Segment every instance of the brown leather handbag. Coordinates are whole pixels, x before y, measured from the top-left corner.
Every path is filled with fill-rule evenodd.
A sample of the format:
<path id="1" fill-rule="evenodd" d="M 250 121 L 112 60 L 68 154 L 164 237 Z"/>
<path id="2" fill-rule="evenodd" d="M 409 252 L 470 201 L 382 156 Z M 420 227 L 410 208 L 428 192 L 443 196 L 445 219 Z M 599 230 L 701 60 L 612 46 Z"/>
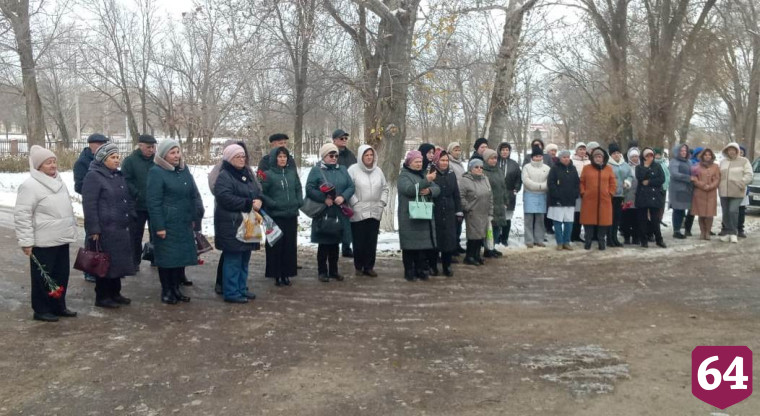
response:
<path id="1" fill-rule="evenodd" d="M 73 268 L 98 277 L 103 278 L 106 276 L 110 267 L 111 259 L 110 254 L 103 252 L 100 245 L 100 241 L 99 240 L 94 243 L 94 250 L 89 247 L 79 247 Z M 88 244 L 93 241 L 88 239 Z"/>

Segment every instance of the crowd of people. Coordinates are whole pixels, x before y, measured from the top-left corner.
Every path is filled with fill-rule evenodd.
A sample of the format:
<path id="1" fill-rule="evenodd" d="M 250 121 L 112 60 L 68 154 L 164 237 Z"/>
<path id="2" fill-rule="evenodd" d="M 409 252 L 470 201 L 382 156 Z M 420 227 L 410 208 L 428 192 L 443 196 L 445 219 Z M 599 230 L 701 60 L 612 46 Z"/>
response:
<path id="1" fill-rule="evenodd" d="M 479 138 L 468 161 L 460 144 L 454 141 L 445 148 L 426 143 L 406 153 L 397 181 L 399 242 L 406 281 L 426 280 L 431 276 L 453 276 L 454 263 L 477 267 L 503 255 L 496 245 L 508 246 L 518 192 L 523 191 L 524 239 L 527 249 L 546 248 L 547 234 L 554 235 L 557 250 L 574 250 L 573 242 L 581 242 L 586 250 L 630 245 L 666 247 L 660 227 L 667 200 L 672 210 L 673 238 L 690 238 L 693 221 L 697 216 L 701 240 L 710 240 L 719 200 L 723 210 L 721 241 L 736 243 L 744 234 L 743 225 L 747 188 L 753 177 L 752 167 L 740 145 L 731 142 L 721 150 L 723 157 L 719 164 L 712 149 L 675 144 L 669 162 L 660 149 L 631 145 L 624 156 L 619 144 L 577 143 L 573 153 L 535 139 L 522 167 L 514 160 L 511 144 L 504 142 L 491 149 L 486 138 Z M 300 267 L 296 242 L 300 210 L 312 217 L 311 242 L 317 245 L 317 279 L 323 283 L 345 280 L 338 268 L 340 255 L 353 258 L 356 276 L 376 277 L 375 264 L 380 223 L 389 202 L 389 184 L 378 163 L 379 156 L 372 146 L 361 145 L 356 156 L 347 146 L 349 134 L 339 128 L 319 150 L 319 161 L 311 169 L 303 187 L 285 133 L 269 136 L 271 148 L 254 170 L 245 143 L 231 140 L 223 145 L 222 159 L 207 176 L 214 199 L 215 246 L 220 252 L 215 289 L 229 303 L 246 303 L 257 296 L 248 287 L 251 252 L 266 247 L 265 276 L 281 287 L 290 286 Z M 205 211 L 199 191 L 184 159 L 180 143 L 172 139 L 157 140 L 151 135 L 140 135 L 137 149 L 122 162 L 117 147 L 101 134 L 93 134 L 74 167 L 75 191 L 82 195 L 86 246 L 110 254 L 110 266 L 105 276 L 84 275 L 95 282 L 95 306 L 114 309 L 131 303 L 121 292 L 121 279 L 138 273 L 144 255 L 143 240 L 147 223 L 152 266 L 157 267 L 161 288 L 160 302 L 168 304 L 191 301 L 180 289 L 193 283 L 186 278 L 185 267 L 198 264 L 198 236 Z M 58 173 L 55 153 L 36 145 L 29 150 L 30 177 L 19 187 L 14 220 L 19 246 L 30 259 L 34 318 L 47 322 L 77 315 L 66 307 L 65 294 L 70 272 L 69 245 L 77 240 L 76 222 L 67 189 Z M 240 235 L 257 214 L 270 218 L 282 233 L 274 244 Z M 464 230 L 466 245 L 459 244 Z"/>

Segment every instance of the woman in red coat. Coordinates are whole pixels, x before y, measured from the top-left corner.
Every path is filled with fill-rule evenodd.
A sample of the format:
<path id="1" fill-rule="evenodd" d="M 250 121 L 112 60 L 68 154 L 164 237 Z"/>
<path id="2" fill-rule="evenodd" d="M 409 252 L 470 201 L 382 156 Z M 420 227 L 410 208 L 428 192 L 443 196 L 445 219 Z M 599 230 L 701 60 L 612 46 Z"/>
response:
<path id="1" fill-rule="evenodd" d="M 599 250 L 605 250 L 607 229 L 613 222 L 612 198 L 616 191 L 617 185 L 613 169 L 608 165 L 609 155 L 601 148 L 597 147 L 591 153 L 591 164 L 584 167 L 580 179 L 580 191 L 582 200 L 580 218 L 580 223 L 584 225 L 586 237 L 584 247 L 587 251 L 590 247 L 595 236 L 598 240 Z"/>

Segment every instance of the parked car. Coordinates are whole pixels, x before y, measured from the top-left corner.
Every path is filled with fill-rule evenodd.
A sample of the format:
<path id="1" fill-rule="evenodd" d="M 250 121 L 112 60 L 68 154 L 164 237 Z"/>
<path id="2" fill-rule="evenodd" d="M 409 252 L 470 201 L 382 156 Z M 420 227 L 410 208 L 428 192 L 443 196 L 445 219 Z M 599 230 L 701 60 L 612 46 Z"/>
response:
<path id="1" fill-rule="evenodd" d="M 749 201 L 751 207 L 760 207 L 760 157 L 753 164 L 753 170 L 754 174 L 753 181 L 749 186 Z"/>

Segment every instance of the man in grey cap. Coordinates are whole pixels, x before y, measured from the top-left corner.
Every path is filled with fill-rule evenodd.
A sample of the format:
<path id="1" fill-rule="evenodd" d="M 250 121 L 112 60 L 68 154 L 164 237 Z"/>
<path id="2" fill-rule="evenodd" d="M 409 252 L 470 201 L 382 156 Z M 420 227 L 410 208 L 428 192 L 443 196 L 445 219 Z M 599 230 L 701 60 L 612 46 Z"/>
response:
<path id="1" fill-rule="evenodd" d="M 94 156 L 98 149 L 107 142 L 110 140 L 107 137 L 99 133 L 93 133 L 87 138 L 88 146 L 83 149 L 73 167 L 74 181 L 74 190 L 81 195 L 83 181 L 90 167 L 90 163 L 94 160 Z M 95 276 L 84 273 L 85 280 L 91 282 L 95 282 Z"/>
<path id="2" fill-rule="evenodd" d="M 338 160 L 338 165 L 344 166 L 347 168 L 357 163 L 357 159 L 353 152 L 347 148 L 348 136 L 350 135 L 341 129 L 337 129 L 332 134 L 332 138 L 333 142 L 337 147 L 339 151 Z M 352 236 L 350 227 L 344 227 L 342 241 L 342 253 L 343 257 L 353 258 L 353 253 L 351 248 Z"/>
<path id="3" fill-rule="evenodd" d="M 149 223 L 149 217 L 146 202 L 146 192 L 148 171 L 154 164 L 154 157 L 156 149 L 156 139 L 151 135 L 144 134 L 139 136 L 138 141 L 138 148 L 132 152 L 132 154 L 124 159 L 121 169 L 129 189 L 129 192 L 135 202 L 136 217 L 132 221 L 130 225 L 130 236 L 132 245 L 133 261 L 135 269 L 139 271 L 139 266 L 141 261 L 142 249 L 142 241 L 146 222 Z M 149 233 L 149 237 L 152 242 L 152 233 Z"/>

